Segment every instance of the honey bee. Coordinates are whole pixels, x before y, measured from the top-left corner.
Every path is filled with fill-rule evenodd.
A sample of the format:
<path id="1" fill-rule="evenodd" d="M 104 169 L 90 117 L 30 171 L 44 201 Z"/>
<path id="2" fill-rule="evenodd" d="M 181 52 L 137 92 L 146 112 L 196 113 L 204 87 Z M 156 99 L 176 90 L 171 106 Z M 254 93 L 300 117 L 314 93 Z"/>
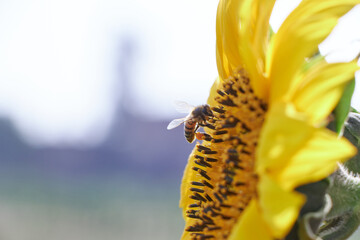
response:
<path id="1" fill-rule="evenodd" d="M 204 126 L 208 120 L 214 117 L 213 113 L 209 105 L 206 104 L 195 107 L 185 102 L 180 101 L 176 101 L 175 104 L 178 111 L 184 113 L 188 113 L 187 117 L 172 120 L 167 127 L 168 131 L 169 130 L 173 129 L 184 123 L 185 137 L 188 142 L 191 143 L 193 142 L 197 131 L 200 126 Z"/>

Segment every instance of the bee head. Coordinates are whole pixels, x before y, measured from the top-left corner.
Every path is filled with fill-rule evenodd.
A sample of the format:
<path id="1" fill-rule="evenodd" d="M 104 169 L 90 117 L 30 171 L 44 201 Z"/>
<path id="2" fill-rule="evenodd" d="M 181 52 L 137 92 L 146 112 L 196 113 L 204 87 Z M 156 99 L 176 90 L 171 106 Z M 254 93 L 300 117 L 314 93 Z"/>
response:
<path id="1" fill-rule="evenodd" d="M 207 105 L 203 105 L 202 111 L 205 116 L 210 117 L 214 117 L 213 113 L 209 105 L 205 104 Z"/>

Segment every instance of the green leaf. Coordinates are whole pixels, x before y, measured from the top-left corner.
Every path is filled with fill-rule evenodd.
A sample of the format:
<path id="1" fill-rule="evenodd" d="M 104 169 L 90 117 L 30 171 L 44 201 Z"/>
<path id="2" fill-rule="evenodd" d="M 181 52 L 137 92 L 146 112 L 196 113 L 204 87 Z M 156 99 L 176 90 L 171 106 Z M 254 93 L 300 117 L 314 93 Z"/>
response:
<path id="1" fill-rule="evenodd" d="M 317 210 L 318 211 L 310 212 L 306 213 L 302 218 L 299 224 L 299 231 L 298 229 L 299 240 L 310 240 L 319 239 L 317 237 L 319 230 L 321 227 L 326 216 L 329 212 L 332 206 L 331 199 L 329 195 L 325 195 L 324 198 L 324 203 L 322 206 L 322 208 Z"/>
<path id="2" fill-rule="evenodd" d="M 359 176 L 342 165 L 341 164 L 339 170 L 333 175 L 334 177 L 333 185 L 329 188 L 328 193 L 331 198 L 332 204 L 331 210 L 327 215 L 324 222 L 320 228 L 318 235 L 324 240 L 345 240 L 356 231 L 360 223 L 360 204 L 359 200 L 360 188 L 360 180 Z"/>
<path id="3" fill-rule="evenodd" d="M 344 131 L 343 136 L 353 144 L 358 150 L 358 154 L 346 162 L 342 165 L 339 165 L 339 170 L 332 175 L 333 183 L 328 189 L 327 192 L 331 198 L 332 203 L 332 207 L 330 211 L 327 215 L 318 233 L 319 237 L 323 240 L 345 240 L 356 230 L 360 224 L 360 175 L 359 177 L 360 169 L 360 114 L 352 112 L 350 112 L 344 125 Z"/>
<path id="4" fill-rule="evenodd" d="M 345 135 L 344 133 L 344 135 L 349 141 L 357 147 L 360 148 L 360 114 L 358 113 L 350 112 L 348 116 L 348 119 L 345 125 L 346 130 L 345 133 L 348 131 L 349 133 Z M 360 173 L 360 168 L 359 168 L 357 172 Z M 354 138 L 355 138 L 355 140 L 351 139 Z M 359 151 L 358 154 L 356 155 L 359 155 Z"/>
<path id="5" fill-rule="evenodd" d="M 340 100 L 334 112 L 335 116 L 335 130 L 339 135 L 342 134 L 344 125 L 351 108 L 350 103 L 351 105 L 351 100 L 355 87 L 355 79 L 354 79 L 345 87 L 343 95 Z"/>
<path id="6" fill-rule="evenodd" d="M 315 236 L 323 219 L 329 211 L 331 206 L 327 200 L 325 196 L 328 188 L 331 184 L 331 180 L 327 178 L 317 182 L 303 185 L 297 188 L 296 187 L 296 191 L 301 193 L 306 196 L 307 200 L 300 212 L 299 218 L 289 233 L 284 240 L 311 240 L 313 236 Z"/>
<path id="7" fill-rule="evenodd" d="M 352 107 L 351 108 L 350 112 L 359 113 L 360 113 L 359 111 Z"/>
<path id="8" fill-rule="evenodd" d="M 330 221 L 326 222 L 323 229 L 319 232 L 319 236 L 320 236 L 322 240 L 345 240 L 349 238 L 357 229 L 359 225 L 359 217 L 357 214 L 350 211 L 343 215 L 339 217 L 335 218 Z"/>

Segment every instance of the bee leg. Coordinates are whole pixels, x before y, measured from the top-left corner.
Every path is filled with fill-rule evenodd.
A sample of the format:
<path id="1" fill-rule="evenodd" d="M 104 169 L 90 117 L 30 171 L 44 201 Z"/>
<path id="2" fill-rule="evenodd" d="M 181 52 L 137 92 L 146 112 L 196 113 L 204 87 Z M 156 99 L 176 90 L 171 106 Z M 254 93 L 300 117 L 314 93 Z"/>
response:
<path id="1" fill-rule="evenodd" d="M 199 122 L 196 126 L 195 130 L 194 131 L 195 134 L 199 128 L 200 125 Z"/>

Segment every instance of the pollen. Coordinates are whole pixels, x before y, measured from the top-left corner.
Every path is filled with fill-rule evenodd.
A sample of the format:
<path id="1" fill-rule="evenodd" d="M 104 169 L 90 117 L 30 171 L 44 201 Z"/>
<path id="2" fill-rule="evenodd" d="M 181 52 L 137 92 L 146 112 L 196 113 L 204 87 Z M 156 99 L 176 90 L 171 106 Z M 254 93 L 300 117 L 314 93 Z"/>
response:
<path id="1" fill-rule="evenodd" d="M 200 133 L 195 136 L 203 142 L 197 145 L 193 155 L 194 160 L 192 169 L 195 173 L 195 181 L 190 183 L 190 203 L 186 209 L 187 225 L 185 229 L 189 234 L 190 239 L 227 239 L 233 226 L 253 197 L 256 197 L 257 176 L 254 171 L 255 159 L 255 152 L 260 132 L 268 106 L 255 95 L 250 85 L 250 79 L 244 69 L 239 69 L 230 77 L 222 82 L 215 98 L 217 105 L 211 107 L 215 117 L 205 127 L 207 133 Z"/>

